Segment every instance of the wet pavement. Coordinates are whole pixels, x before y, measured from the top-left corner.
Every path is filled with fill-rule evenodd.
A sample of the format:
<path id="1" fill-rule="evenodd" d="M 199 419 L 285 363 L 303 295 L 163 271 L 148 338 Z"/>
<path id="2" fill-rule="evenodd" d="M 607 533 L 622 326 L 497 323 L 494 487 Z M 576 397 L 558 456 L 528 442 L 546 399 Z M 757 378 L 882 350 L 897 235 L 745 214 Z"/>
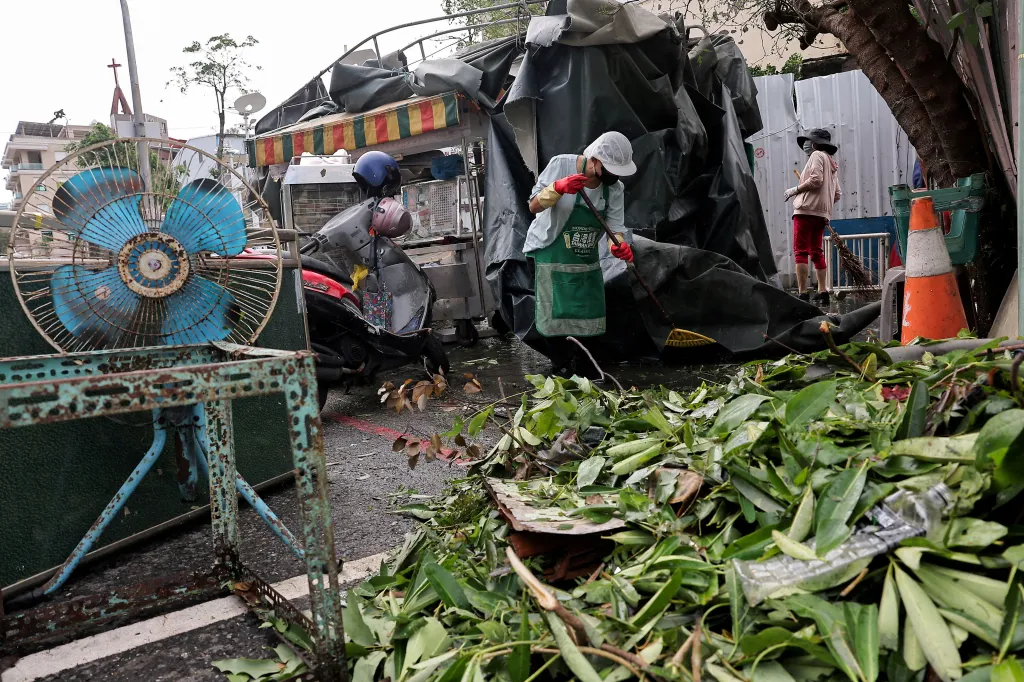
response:
<path id="1" fill-rule="evenodd" d="M 457 416 L 467 417 L 484 406 L 531 389 L 524 376 L 550 373 L 550 361 L 512 338 L 492 338 L 469 348 L 449 347 L 451 388 L 444 396 L 431 400 L 424 411 L 396 413 L 382 405 L 377 391 L 382 383 L 426 378 L 414 368 L 406 368 L 380 378 L 380 382 L 333 393 L 323 414 L 325 449 L 339 556 L 348 562 L 387 551 L 399 545 L 416 522 L 388 512 L 393 495 L 440 493 L 446 482 L 463 474 L 464 467 L 451 461 L 424 462 L 411 471 L 404 456 L 391 451 L 395 438 L 403 433 L 422 438 L 448 430 Z M 276 640 L 258 627 L 257 618 L 246 614 L 41 679 L 54 680 L 225 680 L 210 664 L 215 659 L 240 657 L 267 657 Z M 61 595 L 65 597 L 94 593 L 160 576 L 207 568 L 211 559 L 208 523 L 198 522 L 80 570 Z M 303 574 L 303 565 L 242 502 L 240 517 L 243 561 L 271 584 Z M 626 387 L 664 385 L 680 390 L 696 388 L 702 383 L 725 380 L 736 367 L 715 365 L 677 367 L 622 365 L 604 367 Z M 294 487 L 284 486 L 263 496 L 290 529 L 300 528 Z M 472 395 L 462 390 L 467 374 L 478 380 L 482 390 Z M 496 435 L 485 431 L 480 439 L 483 448 L 492 443 Z"/>

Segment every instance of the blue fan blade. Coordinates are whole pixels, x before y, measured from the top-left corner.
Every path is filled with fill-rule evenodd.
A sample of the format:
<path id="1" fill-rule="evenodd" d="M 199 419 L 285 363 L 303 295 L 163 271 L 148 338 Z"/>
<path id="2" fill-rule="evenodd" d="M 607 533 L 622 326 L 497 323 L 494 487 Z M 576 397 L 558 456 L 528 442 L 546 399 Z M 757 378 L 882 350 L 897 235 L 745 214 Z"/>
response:
<path id="1" fill-rule="evenodd" d="M 234 296 L 228 290 L 213 282 L 194 274 L 181 290 L 165 299 L 166 317 L 162 326 L 162 332 L 165 336 L 164 343 L 168 345 L 193 345 L 222 340 L 229 336 L 233 327 L 233 321 L 238 317 L 240 309 Z"/>
<path id="2" fill-rule="evenodd" d="M 108 345 L 117 339 L 124 329 L 129 329 L 139 305 L 138 299 L 121 280 L 116 268 L 95 271 L 79 266 L 66 265 L 57 269 L 51 277 L 50 285 L 55 311 L 60 321 L 71 334 L 77 337 L 86 336 L 92 345 Z"/>
<path id="3" fill-rule="evenodd" d="M 246 246 L 247 238 L 244 216 L 240 205 L 226 187 L 211 179 L 201 179 L 185 185 L 167 210 L 162 230 L 182 243 L 186 251 L 191 254 L 203 251 L 211 251 L 225 257 L 238 256 Z"/>
<path id="4" fill-rule="evenodd" d="M 79 173 L 60 186 L 54 195 L 53 210 L 60 222 L 71 232 L 79 234 L 80 238 L 92 244 L 117 252 L 127 240 L 147 230 L 139 210 L 140 199 L 135 193 L 142 190 L 141 180 L 135 171 L 125 168 L 94 168 Z"/>

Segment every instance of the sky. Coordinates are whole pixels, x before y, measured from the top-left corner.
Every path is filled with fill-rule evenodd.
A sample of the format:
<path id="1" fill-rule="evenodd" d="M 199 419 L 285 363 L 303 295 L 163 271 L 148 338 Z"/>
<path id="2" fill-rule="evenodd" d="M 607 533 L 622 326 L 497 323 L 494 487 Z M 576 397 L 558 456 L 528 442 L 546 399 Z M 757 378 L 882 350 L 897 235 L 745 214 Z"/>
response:
<path id="1" fill-rule="evenodd" d="M 276 106 L 351 47 L 376 32 L 395 25 L 442 15 L 441 0 L 235 0 L 129 0 L 144 112 L 167 119 L 172 137 L 185 139 L 216 132 L 217 118 L 212 91 L 198 89 L 183 96 L 174 86 L 167 86 L 171 67 L 187 63 L 182 47 L 225 32 L 239 39 L 251 34 L 261 42 L 248 52 L 248 61 L 263 68 L 251 71 L 251 88 L 266 95 L 269 109 Z M 112 70 L 106 67 L 113 58 L 126 66 L 126 54 L 119 0 L 49 0 L 45 3 L 0 1 L 0 26 L 4 27 L 3 46 L 7 67 L 0 79 L 0 145 L 5 145 L 19 120 L 47 122 L 59 108 L 64 110 L 72 124 L 88 124 L 95 120 L 108 123 L 114 84 Z M 447 22 L 411 28 L 381 39 L 381 49 L 384 53 L 403 47 L 419 37 L 448 28 Z M 11 201 L 11 194 L 2 188 L 7 171 L 0 171 L 0 203 Z M 117 70 L 130 103 L 127 67 Z M 241 124 L 242 118 L 229 112 L 228 125 Z"/>

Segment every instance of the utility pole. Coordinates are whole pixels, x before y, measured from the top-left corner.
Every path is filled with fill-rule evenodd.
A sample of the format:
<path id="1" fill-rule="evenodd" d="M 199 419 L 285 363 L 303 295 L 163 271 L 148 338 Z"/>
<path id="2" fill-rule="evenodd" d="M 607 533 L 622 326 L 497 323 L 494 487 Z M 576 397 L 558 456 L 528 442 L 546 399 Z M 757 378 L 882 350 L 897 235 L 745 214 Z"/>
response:
<path id="1" fill-rule="evenodd" d="M 134 110 L 135 136 L 139 138 L 146 138 L 145 118 L 142 106 L 134 43 L 129 10 L 127 0 L 120 0 L 124 29 L 133 108 Z M 152 175 L 150 164 L 148 143 L 141 141 L 137 143 L 139 162 L 139 169 L 146 191 L 153 192 Z"/>

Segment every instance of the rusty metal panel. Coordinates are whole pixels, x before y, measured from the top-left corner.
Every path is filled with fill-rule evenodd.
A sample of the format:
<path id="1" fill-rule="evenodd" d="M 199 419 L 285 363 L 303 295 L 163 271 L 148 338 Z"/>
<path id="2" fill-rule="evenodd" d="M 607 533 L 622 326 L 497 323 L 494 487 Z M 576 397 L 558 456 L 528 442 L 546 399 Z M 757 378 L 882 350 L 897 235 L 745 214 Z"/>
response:
<path id="1" fill-rule="evenodd" d="M 237 502 L 232 400 L 282 393 L 289 417 L 283 424 L 291 445 L 310 593 L 313 626 L 309 634 L 316 647 L 317 679 L 344 681 L 347 673 L 337 559 L 317 397 L 314 359 L 310 351 L 287 352 L 212 343 L 211 347 L 142 349 L 0 360 L 0 429 L 21 428 L 150 410 L 154 411 L 152 426 L 160 437 L 169 422 L 205 425 L 203 462 L 208 463 L 215 555 L 212 570 L 218 577 L 239 580 L 248 574 L 238 556 Z M 203 583 L 180 581 L 131 589 L 128 598 L 114 594 L 22 610 L 50 593 L 40 589 L 16 596 L 6 604 L 20 610 L 5 615 L 0 607 L 0 653 L 11 653 L 53 638 L 74 638 L 115 618 L 133 620 L 143 612 L 209 593 Z M 139 481 L 129 478 L 94 527 L 97 535 L 102 532 L 107 512 L 125 503 Z M 156 457 L 148 452 L 132 477 L 142 479 Z M 270 603 L 281 599 L 267 584 L 259 587 Z M 175 410 L 206 403 L 207 421 L 194 410 Z M 152 450 L 158 454 L 163 446 L 158 437 Z M 64 565 L 74 568 L 76 553 Z M 279 520 L 263 516 L 270 526 Z"/>

